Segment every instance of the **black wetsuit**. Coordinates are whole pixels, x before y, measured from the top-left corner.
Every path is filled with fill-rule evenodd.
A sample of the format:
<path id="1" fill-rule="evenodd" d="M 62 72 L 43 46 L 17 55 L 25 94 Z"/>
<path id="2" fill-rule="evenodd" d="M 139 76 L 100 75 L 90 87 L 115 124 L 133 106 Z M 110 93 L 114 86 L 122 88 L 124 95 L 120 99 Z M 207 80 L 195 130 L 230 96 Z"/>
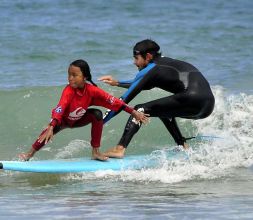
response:
<path id="1" fill-rule="evenodd" d="M 135 86 L 124 100 L 127 104 L 130 101 L 143 90 L 148 90 L 156 87 L 174 94 L 162 98 L 135 106 L 135 109 L 142 110 L 151 116 L 149 117 L 159 117 L 166 127 L 178 145 L 183 145 L 186 140 L 182 135 L 177 125 L 175 118 L 176 117 L 191 119 L 200 119 L 209 116 L 213 111 L 215 100 L 209 84 L 199 70 L 192 65 L 183 61 L 173 59 L 166 57 L 158 57 L 153 61 L 155 65 L 144 74 L 141 79 L 135 82 Z M 134 135 L 140 128 L 141 124 L 135 121 L 132 116 L 128 120 L 122 137 L 119 144 L 126 148 Z M 119 81 L 119 87 L 128 87 L 132 85 L 134 81 Z"/>

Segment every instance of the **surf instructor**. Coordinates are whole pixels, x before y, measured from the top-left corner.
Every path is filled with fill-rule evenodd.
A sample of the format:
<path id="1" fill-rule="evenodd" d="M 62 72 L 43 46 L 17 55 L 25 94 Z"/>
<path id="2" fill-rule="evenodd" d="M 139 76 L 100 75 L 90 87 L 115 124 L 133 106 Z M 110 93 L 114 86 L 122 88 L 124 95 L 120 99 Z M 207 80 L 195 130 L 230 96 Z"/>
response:
<path id="1" fill-rule="evenodd" d="M 134 64 L 138 67 L 139 72 L 133 80 L 119 81 L 108 75 L 99 78 L 99 80 L 112 86 L 128 88 L 128 92 L 124 97 L 124 102 L 128 103 L 144 90 L 149 90 L 153 88 L 159 88 L 169 92 L 168 96 L 134 106 L 136 110 L 150 115 L 150 117 L 158 117 L 165 126 L 177 144 L 187 148 L 186 139 L 182 134 L 176 122 L 176 117 L 190 119 L 202 119 L 208 117 L 212 112 L 214 108 L 215 100 L 212 92 L 209 83 L 198 69 L 189 63 L 167 57 L 163 57 L 159 51 L 160 47 L 154 40 L 147 39 L 136 43 L 133 49 Z M 127 122 L 122 136 L 118 144 L 107 151 L 105 155 L 109 157 L 115 157 L 122 158 L 128 145 L 133 137 L 138 131 L 143 123 L 136 121 L 131 115 Z"/>

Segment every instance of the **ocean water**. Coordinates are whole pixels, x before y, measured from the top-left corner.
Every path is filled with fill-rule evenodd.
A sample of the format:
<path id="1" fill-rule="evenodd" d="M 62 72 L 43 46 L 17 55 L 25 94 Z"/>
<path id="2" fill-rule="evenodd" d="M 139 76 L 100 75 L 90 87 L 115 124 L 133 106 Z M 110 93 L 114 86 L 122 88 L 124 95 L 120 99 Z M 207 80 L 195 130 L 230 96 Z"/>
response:
<path id="1" fill-rule="evenodd" d="M 210 83 L 216 99 L 214 113 L 206 119 L 194 121 L 188 120 L 178 120 L 180 128 L 185 136 L 199 135 L 221 137 L 200 139 L 189 141 L 191 149 L 188 153 L 189 160 L 177 159 L 170 161 L 165 159 L 155 169 L 132 170 L 117 172 L 109 171 L 74 174 L 41 174 L 0 171 L 0 219 L 184 219 L 253 219 L 253 88 L 253 64 L 252 59 L 253 43 L 253 2 L 249 0 L 215 1 L 206 0 L 200 1 L 183 0 L 179 1 L 134 1 L 130 0 L 110 1 L 95 0 L 91 1 L 72 0 L 67 1 L 1 0 L 0 5 L 0 60 L 1 64 L 0 73 L 0 160 L 16 160 L 18 153 L 26 151 L 43 128 L 49 122 L 51 110 L 58 102 L 62 90 L 67 82 L 67 69 L 70 62 L 80 58 L 87 60 L 90 65 L 93 77 L 101 88 L 119 97 L 125 89 L 106 86 L 96 81 L 99 76 L 110 74 L 119 79 L 130 79 L 138 72 L 133 64 L 132 55 L 132 48 L 135 43 L 143 39 L 150 38 L 158 42 L 164 55 L 190 62 L 203 72 Z M 64 131 L 56 136 L 53 141 L 36 154 L 34 160 L 48 159 L 71 158 L 90 155 L 90 126 L 82 128 Z M 131 143 L 127 151 L 128 155 L 159 153 L 175 148 L 175 144 L 159 120 L 152 118 L 149 124 L 142 127 Z M 116 144 L 122 134 L 128 115 L 123 112 L 104 127 L 102 151 Z M 132 105 L 165 96 L 166 93 L 158 89 L 143 92 L 130 104 Z"/>

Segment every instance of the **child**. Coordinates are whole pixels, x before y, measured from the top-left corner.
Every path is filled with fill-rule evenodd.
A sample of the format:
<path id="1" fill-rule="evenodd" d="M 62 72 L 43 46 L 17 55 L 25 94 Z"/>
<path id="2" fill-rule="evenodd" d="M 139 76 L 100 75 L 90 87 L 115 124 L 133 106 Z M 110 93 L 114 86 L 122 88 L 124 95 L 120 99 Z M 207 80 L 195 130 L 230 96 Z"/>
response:
<path id="1" fill-rule="evenodd" d="M 68 72 L 68 78 L 69 84 L 64 89 L 60 100 L 57 106 L 52 111 L 52 119 L 46 129 L 44 129 L 29 151 L 29 152 L 20 154 L 19 157 L 27 162 L 35 153 L 52 139 L 53 135 L 65 128 L 81 127 L 91 123 L 91 137 L 92 155 L 92 159 L 101 160 L 103 161 L 109 159 L 101 153 L 99 151 L 103 126 L 103 117 L 102 112 L 98 109 L 88 107 L 93 105 L 106 107 L 114 111 L 122 109 L 140 121 L 146 123 L 148 120 L 147 115 L 137 111 L 130 107 L 119 99 L 107 93 L 98 87 L 92 80 L 88 63 L 83 60 L 76 60 L 69 65 Z M 91 82 L 89 84 L 85 81 Z"/>

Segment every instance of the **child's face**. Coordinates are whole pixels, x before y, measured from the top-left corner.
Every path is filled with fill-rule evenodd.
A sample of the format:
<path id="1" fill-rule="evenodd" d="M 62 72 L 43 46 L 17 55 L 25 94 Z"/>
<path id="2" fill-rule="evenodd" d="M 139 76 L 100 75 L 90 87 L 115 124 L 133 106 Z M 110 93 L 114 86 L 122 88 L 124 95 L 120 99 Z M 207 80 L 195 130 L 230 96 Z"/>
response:
<path id="1" fill-rule="evenodd" d="M 86 78 L 84 77 L 82 72 L 81 72 L 80 68 L 72 65 L 70 65 L 68 71 L 68 77 L 69 85 L 73 88 L 83 88 L 84 86 L 84 85 Z"/>

